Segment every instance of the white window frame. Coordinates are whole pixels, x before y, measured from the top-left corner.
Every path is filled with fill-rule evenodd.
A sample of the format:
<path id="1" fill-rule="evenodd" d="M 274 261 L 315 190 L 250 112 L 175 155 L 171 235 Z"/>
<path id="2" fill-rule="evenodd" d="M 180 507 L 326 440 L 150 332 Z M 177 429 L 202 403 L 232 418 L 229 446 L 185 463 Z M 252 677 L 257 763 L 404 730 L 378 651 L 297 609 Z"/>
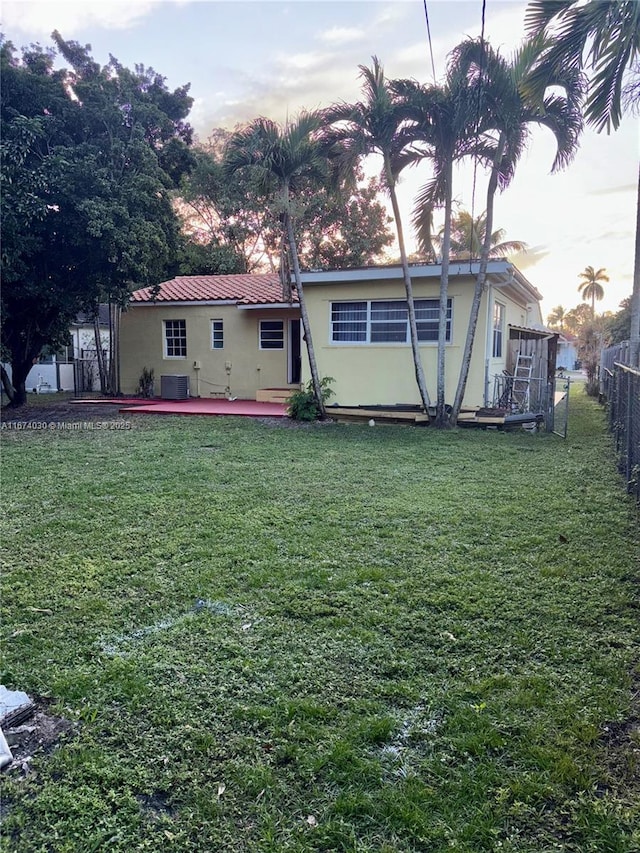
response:
<path id="1" fill-rule="evenodd" d="M 492 358 L 499 359 L 504 358 L 504 336 L 505 328 L 506 308 L 505 304 L 495 300 L 494 304 L 492 320 Z M 499 354 L 497 351 L 499 347 Z"/>
<path id="2" fill-rule="evenodd" d="M 411 344 L 408 316 L 404 321 L 396 319 L 386 321 L 372 318 L 372 307 L 384 304 L 397 303 L 399 307 L 406 306 L 406 301 L 390 299 L 366 300 L 337 300 L 329 303 L 329 343 L 335 346 L 405 346 Z M 372 341 L 372 329 L 387 323 L 399 323 L 404 322 L 406 326 L 406 332 L 404 340 L 394 341 Z M 366 312 L 366 319 L 350 321 L 342 321 L 334 317 L 334 307 L 340 305 L 363 306 Z M 360 334 L 365 330 L 365 337 L 361 340 L 341 340 L 334 337 L 335 333 L 339 330 L 339 323 L 360 323 Z M 432 311 L 439 310 L 439 300 L 435 298 L 422 298 L 413 300 L 417 313 L 425 307 L 425 303 L 429 303 L 427 309 Z M 448 311 L 446 343 L 451 345 L 453 333 L 453 299 L 449 296 L 448 303 Z M 438 321 L 422 321 L 417 318 L 417 323 L 419 332 L 421 323 L 430 323 L 437 336 L 432 340 L 419 340 L 420 346 L 430 346 L 437 345 L 437 339 Z M 355 310 L 363 311 L 361 307 Z"/>
<path id="3" fill-rule="evenodd" d="M 185 319 L 172 319 L 163 321 L 163 350 L 165 359 L 176 360 L 186 360 L 188 349 L 187 346 L 187 331 Z M 169 354 L 169 348 L 168 344 L 170 339 L 174 341 L 184 340 L 184 354 Z M 176 335 L 175 333 L 169 336 L 168 331 L 168 324 L 183 324 L 184 331 L 184 335 Z M 174 332 L 173 327 L 171 332 Z"/>
<path id="4" fill-rule="evenodd" d="M 264 319 L 259 321 L 259 351 L 283 351 L 285 348 L 285 339 L 284 320 L 280 319 Z M 281 329 L 281 340 L 278 346 L 263 346 L 263 325 L 268 323 L 275 324 L 279 324 Z M 264 331 L 270 331 L 272 334 L 275 330 L 265 330 Z"/>
<path id="5" fill-rule="evenodd" d="M 224 321 L 220 318 L 211 319 L 211 349 L 215 351 L 224 349 Z"/>

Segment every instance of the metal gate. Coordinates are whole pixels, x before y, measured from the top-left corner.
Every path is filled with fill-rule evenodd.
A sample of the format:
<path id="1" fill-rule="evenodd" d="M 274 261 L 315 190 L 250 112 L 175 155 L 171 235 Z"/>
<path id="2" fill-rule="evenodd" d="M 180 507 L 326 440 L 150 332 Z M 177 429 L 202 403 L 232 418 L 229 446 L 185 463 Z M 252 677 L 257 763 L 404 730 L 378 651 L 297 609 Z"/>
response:
<path id="1" fill-rule="evenodd" d="M 567 438 L 569 407 L 571 378 L 567 377 L 556 377 L 553 384 L 553 432 L 563 438 Z"/>

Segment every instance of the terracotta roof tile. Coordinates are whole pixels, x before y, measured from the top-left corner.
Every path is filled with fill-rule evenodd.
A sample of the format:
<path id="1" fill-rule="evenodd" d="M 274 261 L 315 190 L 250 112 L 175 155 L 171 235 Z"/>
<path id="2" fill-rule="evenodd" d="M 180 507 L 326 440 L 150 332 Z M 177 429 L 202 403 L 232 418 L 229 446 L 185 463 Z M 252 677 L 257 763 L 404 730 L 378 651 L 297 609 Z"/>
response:
<path id="1" fill-rule="evenodd" d="M 241 304 L 259 304 L 280 303 L 284 301 L 279 274 L 236 274 L 228 275 L 180 276 L 160 284 L 160 290 L 154 301 L 151 287 L 143 288 L 132 292 L 131 299 L 133 303 L 154 302 L 234 300 Z M 294 291 L 294 301 L 298 300 Z"/>

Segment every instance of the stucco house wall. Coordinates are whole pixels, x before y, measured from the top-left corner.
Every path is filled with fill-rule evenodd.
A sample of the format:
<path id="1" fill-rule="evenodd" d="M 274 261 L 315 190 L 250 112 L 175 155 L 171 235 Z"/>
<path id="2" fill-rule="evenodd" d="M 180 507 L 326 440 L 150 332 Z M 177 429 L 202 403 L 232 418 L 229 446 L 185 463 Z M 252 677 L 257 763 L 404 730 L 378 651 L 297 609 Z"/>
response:
<path id="1" fill-rule="evenodd" d="M 143 367 L 154 370 L 156 395 L 160 393 L 160 376 L 174 374 L 190 376 L 190 395 L 205 397 L 228 395 L 253 400 L 259 388 L 287 387 L 290 338 L 289 319 L 299 317 L 297 308 L 239 308 L 235 303 L 184 304 L 133 304 L 123 313 L 121 321 L 121 386 L 125 394 L 137 394 Z M 165 321 L 185 320 L 187 352 L 183 357 L 167 356 L 165 349 Z M 283 320 L 283 349 L 260 349 L 260 320 Z M 212 321 L 222 322 L 222 344 L 220 348 L 213 348 Z"/>
<path id="2" fill-rule="evenodd" d="M 334 402 L 340 405 L 395 404 L 418 404 L 420 400 L 416 384 L 410 343 L 333 342 L 331 314 L 333 303 L 394 300 L 404 301 L 404 283 L 398 272 L 384 271 L 379 268 L 368 278 L 365 270 L 357 280 L 327 273 L 303 274 L 306 298 L 320 375 L 333 377 Z M 506 369 L 509 326 L 524 326 L 542 319 L 534 288 L 520 280 L 514 284 L 510 264 L 494 261 L 495 274 L 489 276 L 481 304 L 464 404 L 468 406 L 486 405 L 490 400 L 493 388 L 493 375 Z M 475 283 L 475 275 L 454 269 L 449 282 L 449 297 L 452 303 L 451 341 L 446 345 L 445 398 L 449 404 L 453 401 L 461 365 Z M 421 267 L 412 271 L 414 298 L 437 300 L 439 296 L 439 267 Z M 437 345 L 436 341 L 421 343 L 420 347 L 429 395 L 435 401 L 437 374 Z M 494 339 L 494 326 L 497 319 L 501 325 L 501 346 Z M 303 380 L 309 379 L 308 364 L 304 361 Z M 497 302 L 502 312 L 496 317 L 494 310 Z"/>

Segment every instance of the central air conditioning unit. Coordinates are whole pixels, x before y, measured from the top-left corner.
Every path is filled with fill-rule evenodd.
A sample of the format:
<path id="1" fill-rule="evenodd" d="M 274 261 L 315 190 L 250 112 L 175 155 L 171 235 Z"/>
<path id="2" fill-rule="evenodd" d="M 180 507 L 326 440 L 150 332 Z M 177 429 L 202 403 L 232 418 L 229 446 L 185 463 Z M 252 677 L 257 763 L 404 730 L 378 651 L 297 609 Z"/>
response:
<path id="1" fill-rule="evenodd" d="M 161 375 L 161 398 L 169 400 L 186 400 L 189 396 L 189 376 L 185 375 Z"/>

